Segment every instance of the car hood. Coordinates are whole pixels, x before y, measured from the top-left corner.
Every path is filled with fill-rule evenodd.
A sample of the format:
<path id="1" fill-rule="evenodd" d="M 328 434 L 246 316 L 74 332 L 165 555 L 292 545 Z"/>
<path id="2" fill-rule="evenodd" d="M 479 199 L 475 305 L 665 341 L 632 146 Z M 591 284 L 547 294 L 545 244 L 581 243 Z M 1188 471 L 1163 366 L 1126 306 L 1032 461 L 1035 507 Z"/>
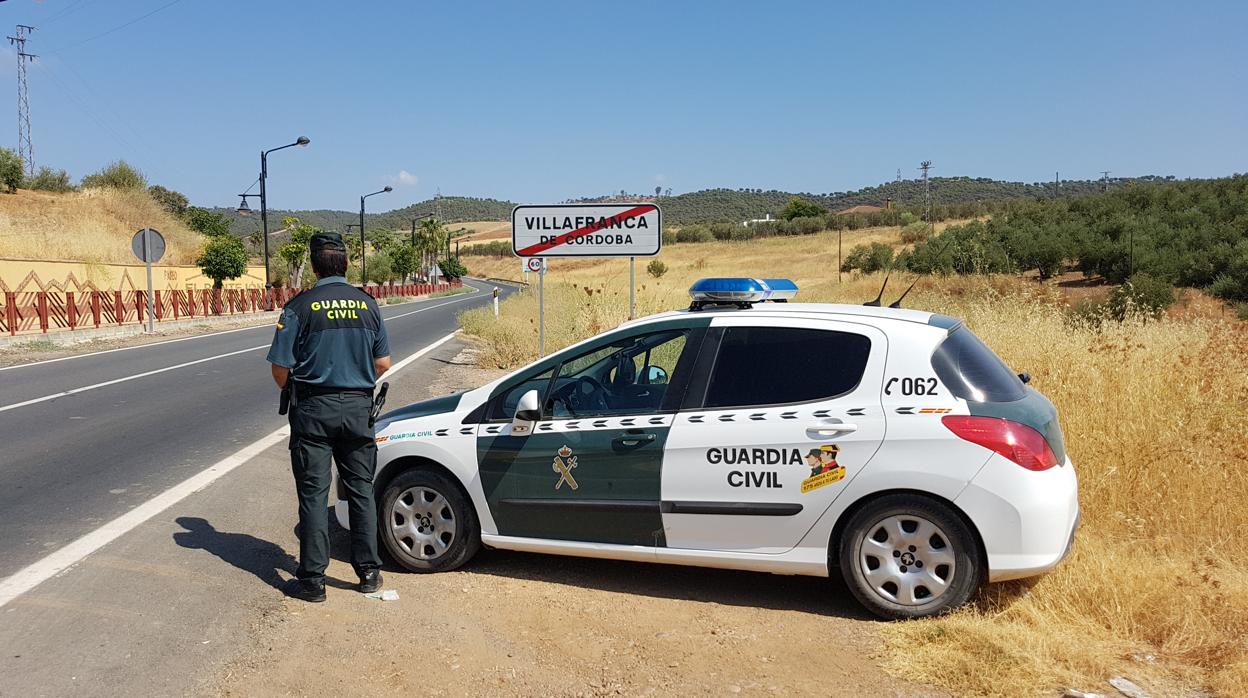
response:
<path id="1" fill-rule="evenodd" d="M 460 392 L 454 394 L 411 404 L 386 413 L 379 417 L 377 424 L 377 431 L 382 431 L 391 423 L 398 420 L 404 420 L 454 412 L 458 407 L 464 393 Z"/>

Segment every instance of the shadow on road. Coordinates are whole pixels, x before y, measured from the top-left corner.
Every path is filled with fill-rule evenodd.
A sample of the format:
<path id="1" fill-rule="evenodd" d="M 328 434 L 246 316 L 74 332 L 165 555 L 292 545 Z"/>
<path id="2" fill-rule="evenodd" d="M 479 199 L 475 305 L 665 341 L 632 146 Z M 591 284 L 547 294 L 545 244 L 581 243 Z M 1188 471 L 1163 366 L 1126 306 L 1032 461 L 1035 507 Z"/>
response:
<path id="1" fill-rule="evenodd" d="M 257 538 L 248 534 L 218 531 L 208 520 L 197 517 L 179 517 L 175 521 L 186 530 L 173 534 L 175 544 L 187 549 L 203 549 L 235 567 L 253 574 L 271 587 L 280 589 L 285 580 L 278 572 L 285 572 L 292 577 L 297 566 L 295 558 L 277 544 Z"/>

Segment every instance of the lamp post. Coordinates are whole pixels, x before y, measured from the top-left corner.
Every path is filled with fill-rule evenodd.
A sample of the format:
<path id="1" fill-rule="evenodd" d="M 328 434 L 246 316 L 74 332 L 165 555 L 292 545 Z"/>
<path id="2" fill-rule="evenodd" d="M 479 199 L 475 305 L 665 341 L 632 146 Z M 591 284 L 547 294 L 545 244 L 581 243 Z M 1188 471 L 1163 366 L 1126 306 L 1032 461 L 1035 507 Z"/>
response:
<path id="1" fill-rule="evenodd" d="M 366 265 L 366 253 L 365 230 L 364 218 L 365 214 L 365 199 L 374 195 L 391 192 L 393 187 L 386 185 L 383 189 L 360 197 L 360 204 L 359 223 L 361 247 L 361 280 L 362 286 L 367 286 Z"/>
<path id="2" fill-rule="evenodd" d="M 269 249 L 268 240 L 266 184 L 267 176 L 267 157 L 269 153 L 296 146 L 306 146 L 311 142 L 307 137 L 299 136 L 294 143 L 267 150 L 261 150 L 261 169 L 259 181 L 260 187 L 261 217 L 263 236 L 265 279 L 266 310 L 272 310 L 272 287 L 269 266 Z M 246 200 L 249 195 L 242 195 L 242 201 L 239 207 L 240 212 L 249 211 Z"/>

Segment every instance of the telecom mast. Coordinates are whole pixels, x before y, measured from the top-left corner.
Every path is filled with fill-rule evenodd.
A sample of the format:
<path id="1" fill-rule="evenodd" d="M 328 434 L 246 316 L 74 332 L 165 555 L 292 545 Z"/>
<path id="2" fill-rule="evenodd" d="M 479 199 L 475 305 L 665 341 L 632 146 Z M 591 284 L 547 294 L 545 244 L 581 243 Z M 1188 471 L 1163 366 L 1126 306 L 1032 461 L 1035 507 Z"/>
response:
<path id="1" fill-rule="evenodd" d="M 27 64 L 38 56 L 26 52 L 26 44 L 28 33 L 36 30 L 33 26 L 17 24 L 15 35 L 7 37 L 11 45 L 16 46 L 18 90 L 18 144 L 19 156 L 23 161 L 29 174 L 34 176 L 33 146 L 32 146 L 27 74 Z"/>

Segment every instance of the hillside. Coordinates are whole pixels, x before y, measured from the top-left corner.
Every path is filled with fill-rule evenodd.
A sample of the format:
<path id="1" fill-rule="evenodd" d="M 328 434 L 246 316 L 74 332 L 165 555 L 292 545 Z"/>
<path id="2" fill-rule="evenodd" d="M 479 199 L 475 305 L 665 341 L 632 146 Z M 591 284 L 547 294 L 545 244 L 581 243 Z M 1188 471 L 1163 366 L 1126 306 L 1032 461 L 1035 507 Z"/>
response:
<path id="1" fill-rule="evenodd" d="M 412 219 L 426 215 L 436 215 L 440 212 L 442 219 L 452 222 L 508 220 L 515 203 L 493 199 L 469 197 L 445 196 L 419 202 L 406 207 L 382 213 L 366 213 L 366 226 L 379 229 L 400 230 L 410 228 Z M 301 221 L 322 229 L 343 231 L 348 223 L 358 223 L 358 211 L 269 209 L 270 229 L 279 229 L 282 216 L 297 216 Z M 247 216 L 239 215 L 235 209 L 217 207 L 209 210 L 223 214 L 231 221 L 231 230 L 237 234 L 245 236 L 261 228 L 258 210 Z"/>
<path id="2" fill-rule="evenodd" d="M 0 257 L 49 260 L 77 260 L 101 263 L 134 263 L 135 259 L 131 251 L 131 240 L 135 232 L 145 227 L 152 227 L 161 232 L 167 243 L 167 251 L 161 262 L 169 264 L 191 264 L 197 255 L 200 239 L 182 221 L 166 212 L 144 191 L 125 191 L 113 189 L 90 189 L 79 192 L 61 193 L 21 190 L 14 194 L 0 194 Z"/>

